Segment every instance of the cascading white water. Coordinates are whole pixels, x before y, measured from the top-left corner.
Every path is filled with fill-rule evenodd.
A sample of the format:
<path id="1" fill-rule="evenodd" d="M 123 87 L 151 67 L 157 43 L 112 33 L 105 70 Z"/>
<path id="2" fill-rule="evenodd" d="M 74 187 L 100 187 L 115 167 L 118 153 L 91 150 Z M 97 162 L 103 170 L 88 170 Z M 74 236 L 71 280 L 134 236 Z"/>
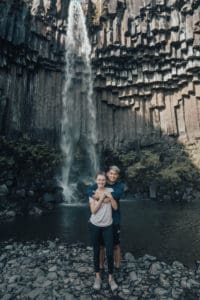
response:
<path id="1" fill-rule="evenodd" d="M 92 73 L 90 59 L 91 46 L 89 40 L 84 16 L 80 2 L 77 0 L 71 0 L 69 7 L 68 22 L 66 37 L 66 63 L 65 82 L 62 97 L 62 102 L 63 106 L 62 117 L 61 147 L 64 157 L 64 164 L 62 168 L 62 177 L 61 184 L 65 200 L 69 202 L 73 195 L 74 189 L 74 184 L 70 182 L 70 175 L 75 158 L 76 149 L 81 145 L 84 149 L 85 157 L 87 160 L 87 174 L 93 177 L 98 167 L 98 161 L 95 146 L 97 142 L 96 121 L 96 116 L 95 105 L 93 102 L 93 88 Z"/>

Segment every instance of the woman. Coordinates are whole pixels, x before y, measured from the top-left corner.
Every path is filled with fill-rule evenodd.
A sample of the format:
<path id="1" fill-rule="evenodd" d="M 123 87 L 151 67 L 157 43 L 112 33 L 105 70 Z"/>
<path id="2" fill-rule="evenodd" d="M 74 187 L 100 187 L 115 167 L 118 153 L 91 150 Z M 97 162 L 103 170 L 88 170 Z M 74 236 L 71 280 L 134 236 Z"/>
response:
<path id="1" fill-rule="evenodd" d="M 106 180 L 105 173 L 98 173 L 96 177 L 97 188 L 96 192 L 99 194 L 99 198 L 100 199 L 96 200 L 90 197 L 89 199 L 91 212 L 90 223 L 90 229 L 91 233 L 94 252 L 94 266 L 96 275 L 95 277 L 95 281 L 93 286 L 95 290 L 100 290 L 102 281 L 101 281 L 99 265 L 99 261 L 100 247 L 101 237 L 103 237 L 104 242 L 105 246 L 108 265 L 108 280 L 112 291 L 116 290 L 118 287 L 113 278 L 113 268 L 114 264 L 113 249 L 113 234 L 112 229 L 113 231 L 112 222 L 113 222 L 112 217 L 112 208 L 117 211 L 117 203 L 112 196 L 108 189 L 105 188 Z"/>

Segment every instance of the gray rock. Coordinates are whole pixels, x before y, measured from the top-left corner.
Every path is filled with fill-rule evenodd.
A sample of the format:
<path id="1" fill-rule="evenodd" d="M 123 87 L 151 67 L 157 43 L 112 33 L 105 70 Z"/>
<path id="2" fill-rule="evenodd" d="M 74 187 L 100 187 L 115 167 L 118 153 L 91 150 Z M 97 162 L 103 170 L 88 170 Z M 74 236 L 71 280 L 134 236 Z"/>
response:
<path id="1" fill-rule="evenodd" d="M 11 300 L 12 299 L 12 295 L 11 294 L 7 294 L 5 295 L 0 299 L 3 300 Z"/>
<path id="2" fill-rule="evenodd" d="M 92 300 L 92 297 L 89 295 L 81 295 L 80 298 L 80 300 Z"/>
<path id="3" fill-rule="evenodd" d="M 135 281 L 139 278 L 138 277 L 135 271 L 131 271 L 129 274 L 130 278 L 130 280 L 134 282 Z"/>
<path id="4" fill-rule="evenodd" d="M 13 250 L 13 245 L 8 245 L 6 246 L 5 246 L 4 250 L 9 250 L 7 251 Z M 14 263 L 14 260 L 13 261 Z"/>
<path id="5" fill-rule="evenodd" d="M 7 211 L 6 214 L 7 217 L 15 217 L 16 216 L 16 212 L 14 211 Z"/>
<path id="6" fill-rule="evenodd" d="M 16 191 L 16 195 L 19 197 L 25 198 L 26 194 L 26 193 L 25 189 L 21 189 Z"/>
<path id="7" fill-rule="evenodd" d="M 159 280 L 162 287 L 167 288 L 171 287 L 170 286 L 170 283 L 168 277 L 167 279 L 165 274 L 160 274 Z"/>
<path id="8" fill-rule="evenodd" d="M 56 272 L 57 270 L 57 266 L 51 266 L 53 267 L 49 268 L 49 272 Z"/>
<path id="9" fill-rule="evenodd" d="M 162 270 L 162 266 L 161 265 L 159 262 L 156 262 L 152 264 L 150 268 L 150 274 L 153 275 L 159 275 Z"/>
<path id="10" fill-rule="evenodd" d="M 46 202 L 54 202 L 55 198 L 55 196 L 54 195 L 49 193 L 45 193 L 43 197 L 43 200 Z"/>
<path id="11" fill-rule="evenodd" d="M 181 279 L 180 286 L 183 288 L 188 288 L 187 279 L 186 277 L 185 277 Z"/>
<path id="12" fill-rule="evenodd" d="M 180 270 L 184 269 L 184 265 L 180 262 L 178 261 L 174 261 L 172 265 L 172 267 L 177 269 Z"/>
<path id="13" fill-rule="evenodd" d="M 4 196 L 8 195 L 9 191 L 7 185 L 6 184 L 2 184 L 1 186 L 0 184 L 0 196 Z"/>
<path id="14" fill-rule="evenodd" d="M 146 254 L 143 256 L 143 260 L 146 261 L 147 260 L 152 262 L 157 260 L 157 258 L 153 256 Z"/>
<path id="15" fill-rule="evenodd" d="M 61 270 L 62 271 L 58 271 L 57 273 L 61 278 L 62 276 L 62 278 L 66 276 L 66 273 L 65 272 Z"/>
<path id="16" fill-rule="evenodd" d="M 56 243 L 51 241 L 48 241 L 48 247 L 51 251 L 52 250 L 56 248 Z"/>
<path id="17" fill-rule="evenodd" d="M 30 190 L 29 190 L 27 194 L 29 195 L 27 196 L 33 197 L 34 195 L 34 191 Z"/>
<path id="18" fill-rule="evenodd" d="M 57 280 L 57 274 L 54 272 L 49 272 L 47 275 L 47 277 L 48 279 L 54 281 L 52 280 Z"/>
<path id="19" fill-rule="evenodd" d="M 162 296 L 166 295 L 170 292 L 168 290 L 158 287 L 154 289 L 154 294 L 159 297 Z"/>
<path id="20" fill-rule="evenodd" d="M 36 282 L 37 282 L 42 284 L 46 279 L 46 277 L 44 276 L 39 276 L 36 278 Z"/>
<path id="21" fill-rule="evenodd" d="M 38 298 L 40 294 L 42 294 L 44 290 L 41 288 L 37 288 L 31 291 L 31 292 L 27 294 L 29 300 L 30 299 L 37 299 Z"/>
<path id="22" fill-rule="evenodd" d="M 11 180 L 7 180 L 6 183 L 7 187 L 11 187 L 13 185 L 13 181 Z"/>
<path id="23" fill-rule="evenodd" d="M 82 266 L 80 267 L 76 270 L 80 273 L 87 273 L 88 270 L 87 267 Z"/>
<path id="24" fill-rule="evenodd" d="M 44 271 L 39 268 L 35 268 L 33 272 L 34 277 L 43 276 L 44 276 Z"/>
<path id="25" fill-rule="evenodd" d="M 52 281 L 48 280 L 44 281 L 44 282 L 42 286 L 45 288 L 52 285 Z"/>
<path id="26" fill-rule="evenodd" d="M 66 293 L 65 294 L 65 300 L 73 300 L 76 298 L 72 295 L 74 294 Z"/>
<path id="27" fill-rule="evenodd" d="M 133 270 L 137 267 L 136 266 L 135 262 L 127 262 L 127 269 L 132 270 Z"/>
<path id="28" fill-rule="evenodd" d="M 132 253 L 127 252 L 125 255 L 126 262 L 127 261 L 134 262 L 135 260 L 135 258 L 132 254 Z"/>
<path id="29" fill-rule="evenodd" d="M 69 277 L 74 279 L 78 277 L 78 274 L 74 272 L 70 272 L 68 275 Z"/>
<path id="30" fill-rule="evenodd" d="M 188 288 L 190 285 L 190 289 L 191 288 L 199 287 L 200 286 L 200 282 L 197 281 L 191 278 L 192 279 L 188 279 Z"/>
<path id="31" fill-rule="evenodd" d="M 183 293 L 183 289 L 179 288 L 172 288 L 172 295 L 173 299 L 180 299 L 180 295 Z"/>
<path id="32" fill-rule="evenodd" d="M 127 288 L 123 288 L 122 286 L 122 291 L 124 295 L 130 295 L 131 293 L 131 291 Z"/>
<path id="33" fill-rule="evenodd" d="M 37 207 L 34 207 L 29 211 L 29 215 L 41 215 L 42 214 L 42 210 L 41 209 Z"/>
<path id="34" fill-rule="evenodd" d="M 19 275 L 14 275 L 10 277 L 8 282 L 9 284 L 19 281 L 20 277 Z"/>

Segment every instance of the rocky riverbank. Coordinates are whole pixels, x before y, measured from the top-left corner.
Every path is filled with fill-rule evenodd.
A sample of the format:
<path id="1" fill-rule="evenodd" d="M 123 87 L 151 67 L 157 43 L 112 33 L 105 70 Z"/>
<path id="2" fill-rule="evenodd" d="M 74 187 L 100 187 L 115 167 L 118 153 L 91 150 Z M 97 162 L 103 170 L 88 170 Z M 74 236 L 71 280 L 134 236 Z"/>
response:
<path id="1" fill-rule="evenodd" d="M 41 243 L 32 242 L 20 243 L 12 241 L 5 242 L 1 244 L 0 257 L 0 266 L 1 270 L 0 277 L 0 297 L 2 300 L 21 299 L 27 299 L 48 300 L 53 299 L 66 300 L 79 299 L 83 300 L 96 299 L 127 299 L 131 300 L 148 299 L 168 300 L 177 299 L 197 300 L 200 296 L 200 262 L 197 262 L 197 269 L 189 269 L 179 262 L 175 261 L 170 265 L 157 260 L 154 256 L 146 255 L 136 259 L 130 252 L 123 255 L 121 270 L 114 275 L 119 286 L 118 291 L 113 294 L 109 288 L 107 281 L 107 276 L 106 269 L 103 275 L 103 285 L 100 292 L 95 292 L 92 287 L 94 278 L 92 256 L 92 248 L 79 243 L 69 244 L 62 243 L 58 240 Z"/>

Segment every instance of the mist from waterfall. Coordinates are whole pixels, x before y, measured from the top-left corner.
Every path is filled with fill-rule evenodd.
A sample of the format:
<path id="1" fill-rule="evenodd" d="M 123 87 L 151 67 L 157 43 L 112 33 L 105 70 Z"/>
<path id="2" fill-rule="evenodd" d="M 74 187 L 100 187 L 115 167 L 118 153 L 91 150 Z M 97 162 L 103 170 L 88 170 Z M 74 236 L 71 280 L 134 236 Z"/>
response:
<path id="1" fill-rule="evenodd" d="M 98 161 L 96 151 L 97 136 L 96 127 L 96 115 L 95 104 L 93 101 L 93 88 L 92 73 L 90 59 L 91 47 L 88 36 L 85 21 L 85 19 L 80 2 L 77 0 L 71 0 L 69 7 L 68 22 L 65 46 L 66 44 L 66 61 L 65 82 L 62 97 L 62 103 L 63 107 L 62 116 L 61 147 L 64 157 L 64 164 L 62 168 L 62 177 L 61 184 L 63 191 L 65 201 L 70 202 L 73 197 L 76 184 L 71 182 L 70 177 L 72 171 L 76 160 L 76 154 L 79 148 L 84 152 L 85 168 L 85 174 L 81 174 L 80 169 L 78 172 L 80 177 L 94 176 L 98 167 Z"/>

